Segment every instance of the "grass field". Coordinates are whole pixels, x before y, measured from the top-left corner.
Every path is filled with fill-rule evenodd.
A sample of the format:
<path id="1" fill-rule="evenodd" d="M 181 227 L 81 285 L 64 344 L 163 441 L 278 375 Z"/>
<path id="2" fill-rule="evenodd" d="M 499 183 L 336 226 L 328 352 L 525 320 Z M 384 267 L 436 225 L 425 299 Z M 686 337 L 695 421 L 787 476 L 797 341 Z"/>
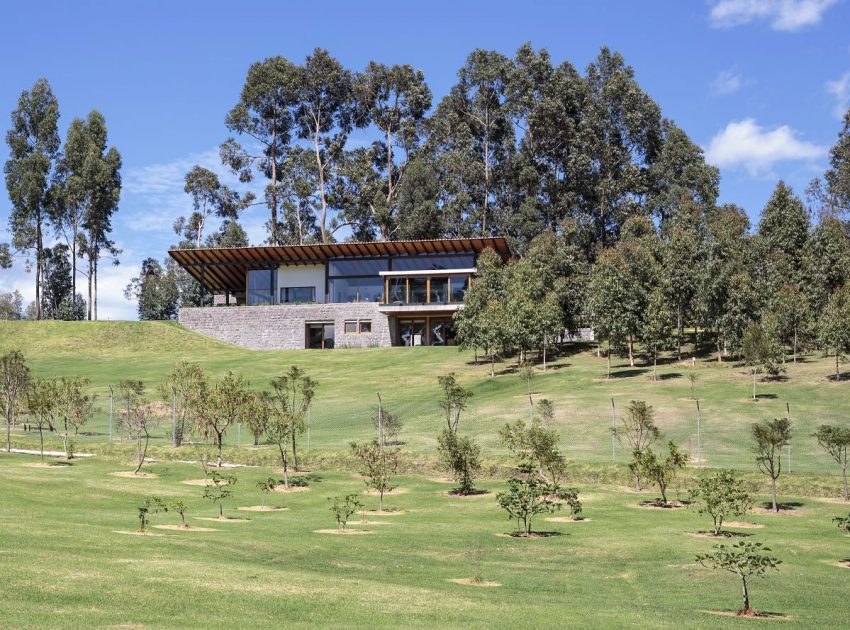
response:
<path id="1" fill-rule="evenodd" d="M 0 608 L 3 628 L 80 627 L 146 628 L 305 627 L 600 627 L 734 628 L 778 624 L 782 627 L 841 627 L 846 625 L 848 570 L 837 563 L 850 556 L 850 541 L 829 520 L 847 512 L 847 507 L 798 497 L 799 507 L 788 515 L 749 514 L 744 521 L 764 527 L 736 530 L 767 544 L 783 562 L 778 572 L 752 585 L 754 607 L 789 617 L 786 621 L 729 618 L 704 611 L 733 611 L 739 604 L 739 588 L 734 576 L 708 571 L 694 562 L 694 555 L 710 550 L 713 540 L 693 535 L 710 524 L 693 509 L 641 509 L 636 506 L 643 497 L 616 487 L 587 487 L 583 493 L 586 523 L 537 522 L 535 529 L 560 533 L 550 538 L 521 539 L 499 536 L 513 528 L 490 495 L 466 499 L 444 496 L 447 485 L 422 477 L 402 477 L 403 493 L 386 500 L 403 514 L 366 518 L 384 523 L 353 526 L 373 532 L 365 536 L 333 536 L 314 531 L 336 527 L 325 497 L 364 490 L 363 482 L 349 474 L 323 473 L 306 493 L 274 494 L 270 502 L 290 508 L 286 512 L 238 512 L 236 508 L 260 503 L 255 485 L 270 469 L 238 469 L 234 497 L 226 505 L 226 514 L 250 517 L 249 521 L 220 523 L 197 519 L 216 515 L 216 508 L 202 498 L 202 488 L 180 483 L 201 477 L 200 467 L 169 463 L 149 465 L 158 479 L 127 479 L 110 475 L 124 467 L 106 458 L 81 459 L 71 466 L 29 467 L 35 457 L 0 455 L 0 584 Z M 153 493 L 165 499 L 185 498 L 189 504 L 188 522 L 218 531 L 197 532 L 151 529 L 157 536 L 128 535 L 137 528 L 136 505 Z M 477 576 L 501 586 L 479 587 L 449 581 Z M 153 526 L 180 523 L 172 512 L 151 516 Z M 362 497 L 368 508 L 377 507 L 376 497 Z M 492 480 L 482 486 L 497 491 L 503 484 Z"/>
<path id="2" fill-rule="evenodd" d="M 436 377 L 453 370 L 474 395 L 461 421 L 462 430 L 477 437 L 487 455 L 504 453 L 498 441 L 498 429 L 507 421 L 527 416 L 529 407 L 526 386 L 511 364 L 497 364 L 497 377 L 489 378 L 489 365 L 473 363 L 473 355 L 450 348 L 394 348 L 332 351 L 249 351 L 211 340 L 169 323 L 109 322 L 0 322 L 0 352 L 20 348 L 38 376 L 85 376 L 99 395 L 99 414 L 85 430 L 95 435 L 78 437 L 78 448 L 108 440 L 108 386 L 123 378 L 142 379 L 152 391 L 178 360 L 198 361 L 215 377 L 230 369 L 247 377 L 256 388 L 266 387 L 269 379 L 295 363 L 320 382 L 311 414 L 311 449 L 326 451 L 345 450 L 351 440 L 372 437 L 371 412 L 379 391 L 387 407 L 400 415 L 406 425 L 401 436 L 409 453 L 432 454 L 441 421 Z M 733 466 L 750 471 L 753 465 L 747 442 L 750 422 L 785 415 L 789 403 L 793 420 L 792 469 L 799 472 L 834 473 L 832 462 L 820 452 L 810 433 L 822 422 L 850 422 L 850 380 L 832 383 L 833 362 L 816 354 L 805 355 L 796 365 L 789 364 L 785 380 L 758 383 L 758 401 L 751 400 L 751 379 L 745 368 L 716 361 L 709 356 L 677 362 L 666 356 L 659 367 L 659 381 L 651 382 L 651 368 L 639 362 L 634 368 L 621 358 L 613 361 L 613 379 L 605 380 L 605 359 L 597 358 L 593 346 L 570 345 L 544 372 L 538 371 L 532 383 L 533 399 L 549 398 L 556 404 L 556 426 L 562 431 L 564 452 L 573 461 L 603 463 L 611 462 L 611 400 L 621 414 L 631 399 L 644 399 L 654 406 L 665 434 L 697 459 L 696 404 L 691 398 L 689 372 L 696 375 L 695 393 L 701 408 L 701 462 L 709 466 Z M 15 434 L 16 443 L 29 447 L 36 443 L 35 435 Z M 167 445 L 171 427 L 162 427 L 159 442 Z M 228 443 L 236 445 L 237 432 L 230 430 Z M 250 438 L 240 435 L 242 445 Z"/>

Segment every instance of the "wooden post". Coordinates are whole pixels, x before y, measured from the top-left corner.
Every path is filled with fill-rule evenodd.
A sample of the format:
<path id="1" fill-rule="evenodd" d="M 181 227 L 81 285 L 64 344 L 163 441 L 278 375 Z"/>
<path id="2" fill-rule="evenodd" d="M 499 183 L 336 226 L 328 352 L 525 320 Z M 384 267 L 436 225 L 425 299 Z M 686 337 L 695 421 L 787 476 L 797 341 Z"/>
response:
<path id="1" fill-rule="evenodd" d="M 379 451 L 383 451 L 384 437 L 383 433 L 382 410 L 382 403 L 381 399 L 380 394 L 376 392 L 378 402 L 377 419 L 378 443 L 379 447 Z"/>

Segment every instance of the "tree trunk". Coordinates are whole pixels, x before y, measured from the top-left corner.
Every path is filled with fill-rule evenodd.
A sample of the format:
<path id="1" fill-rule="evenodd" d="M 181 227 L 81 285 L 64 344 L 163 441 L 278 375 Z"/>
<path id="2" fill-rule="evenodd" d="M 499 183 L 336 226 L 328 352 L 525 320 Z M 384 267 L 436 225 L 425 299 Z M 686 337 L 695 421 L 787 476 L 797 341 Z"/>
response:
<path id="1" fill-rule="evenodd" d="M 835 358 L 836 370 L 836 382 L 840 381 L 839 357 L 839 354 L 837 350 L 836 352 Z"/>
<path id="2" fill-rule="evenodd" d="M 98 317 L 97 312 L 97 293 L 98 271 L 98 257 L 97 252 L 95 255 L 93 269 L 94 278 L 93 287 L 93 308 L 92 312 L 93 320 L 97 321 Z"/>
<path id="3" fill-rule="evenodd" d="M 43 316 L 41 302 L 41 286 L 43 266 L 43 240 L 40 213 L 37 218 L 36 235 L 37 242 L 36 245 L 36 289 L 35 293 L 36 309 L 36 316 L 37 320 L 41 320 Z"/>
<path id="4" fill-rule="evenodd" d="M 633 348 L 634 342 L 633 337 L 631 334 L 629 337 L 629 358 L 630 366 L 634 368 L 634 357 Z"/>
<path id="5" fill-rule="evenodd" d="M 607 360 L 607 369 L 606 380 L 609 380 L 611 377 L 611 348 L 610 341 L 608 345 Z"/>
<path id="6" fill-rule="evenodd" d="M 40 447 L 40 455 L 41 463 L 44 464 L 44 447 L 43 432 L 43 428 L 39 424 Z M 846 472 L 845 474 L 845 501 L 846 499 Z"/>
<path id="7" fill-rule="evenodd" d="M 11 449 L 11 420 L 7 415 L 6 422 L 6 445 L 7 453 L 10 453 Z"/>
<path id="8" fill-rule="evenodd" d="M 92 293 L 93 267 L 90 247 L 87 256 L 88 273 L 87 284 L 88 301 L 87 304 L 87 318 L 90 322 L 92 319 Z"/>
<path id="9" fill-rule="evenodd" d="M 848 492 L 848 486 L 847 467 L 846 462 L 842 467 L 842 472 L 844 492 L 843 495 L 844 500 L 847 501 L 850 499 L 850 495 Z"/>
<path id="10" fill-rule="evenodd" d="M 653 382 L 657 381 L 657 347 L 653 353 Z"/>
<path id="11" fill-rule="evenodd" d="M 485 129 L 484 152 L 484 168 L 485 174 L 483 207 L 482 226 L 482 236 L 487 237 L 487 217 L 489 209 L 489 180 L 490 176 L 489 167 L 489 130 L 489 109 L 485 115 Z"/>
<path id="12" fill-rule="evenodd" d="M 754 367 L 752 370 L 753 381 L 752 382 L 753 387 L 752 394 L 753 401 L 754 400 L 756 400 L 756 372 Z"/>
<path id="13" fill-rule="evenodd" d="M 777 501 L 776 478 L 777 477 L 771 476 L 772 484 L 772 510 L 778 513 L 779 509 Z"/>
<path id="14" fill-rule="evenodd" d="M 797 328 L 795 325 L 793 335 L 793 363 L 796 364 L 797 360 L 797 343 L 798 333 Z"/>
<path id="15" fill-rule="evenodd" d="M 750 602 L 748 590 L 748 586 L 746 577 L 742 576 L 742 583 L 743 605 L 742 612 L 750 612 Z"/>
<path id="16" fill-rule="evenodd" d="M 217 451 L 217 468 L 222 468 L 222 433 L 216 433 Z"/>
<path id="17" fill-rule="evenodd" d="M 288 475 L 288 464 L 286 456 L 286 448 L 281 441 L 278 444 L 280 452 L 282 464 L 283 471 L 283 475 L 284 487 L 288 489 L 289 488 Z"/>
<path id="18" fill-rule="evenodd" d="M 140 433 L 137 438 L 137 465 L 134 471 L 134 474 L 138 474 L 142 466 L 143 459 L 142 454 L 142 449 L 141 444 L 142 438 Z"/>
<path id="19" fill-rule="evenodd" d="M 681 362 L 682 356 L 683 328 L 683 319 L 682 306 L 680 303 L 677 307 L 677 360 Z"/>
<path id="20" fill-rule="evenodd" d="M 280 241 L 278 232 L 277 209 L 277 195 L 276 182 L 277 178 L 276 165 L 276 131 L 272 131 L 272 135 L 270 149 L 272 189 L 271 199 L 272 203 L 271 214 L 271 219 L 272 223 L 271 230 L 271 237 L 273 245 L 279 245 Z"/>
<path id="21" fill-rule="evenodd" d="M 321 206 L 322 209 L 321 214 L 320 229 L 323 244 L 329 242 L 329 235 L 326 228 L 328 208 L 325 188 L 324 165 L 321 159 L 321 155 L 319 145 L 319 124 L 317 120 L 313 138 L 314 149 L 319 177 L 319 190 Z M 297 462 L 295 466 L 297 470 Z"/>
<path id="22" fill-rule="evenodd" d="M 294 428 L 291 437 L 291 442 L 293 458 L 293 466 L 295 471 L 299 471 L 299 466 L 297 457 L 296 444 L 296 438 Z"/>

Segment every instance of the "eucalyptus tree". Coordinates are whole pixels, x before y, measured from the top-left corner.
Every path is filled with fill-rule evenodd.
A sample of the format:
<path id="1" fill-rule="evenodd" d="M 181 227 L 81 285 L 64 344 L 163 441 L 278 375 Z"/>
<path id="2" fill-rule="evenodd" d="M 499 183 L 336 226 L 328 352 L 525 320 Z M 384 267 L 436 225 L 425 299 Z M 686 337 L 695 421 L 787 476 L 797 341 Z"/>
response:
<path id="1" fill-rule="evenodd" d="M 397 225 L 395 235 L 398 239 L 432 239 L 442 237 L 447 231 L 444 214 L 438 204 L 441 193 L 437 167 L 434 161 L 422 152 L 418 152 L 407 164 L 404 176 L 398 184 L 397 215 Z"/>
<path id="2" fill-rule="evenodd" d="M 752 424 L 751 429 L 755 459 L 760 471 L 771 478 L 772 494 L 772 508 L 776 513 L 778 510 L 776 482 L 782 471 L 782 450 L 789 444 L 791 437 L 791 430 L 790 421 L 786 418 L 779 418 Z"/>
<path id="3" fill-rule="evenodd" d="M 213 216 L 232 221 L 238 219 L 239 212 L 254 201 L 254 193 L 248 193 L 243 197 L 222 183 L 216 173 L 196 164 L 184 177 L 184 191 L 192 198 L 193 212 L 189 217 L 179 216 L 174 225 L 175 233 L 182 236 L 196 247 L 202 247 L 204 229 L 209 218 Z"/>
<path id="4" fill-rule="evenodd" d="M 76 435 L 81 427 L 85 424 L 94 412 L 95 408 L 96 395 L 86 392 L 90 383 L 88 379 L 75 377 L 68 378 L 62 377 L 57 382 L 57 392 L 54 416 L 57 422 L 62 428 L 63 449 L 67 459 L 72 459 L 73 453 L 70 442 L 71 430 Z"/>
<path id="5" fill-rule="evenodd" d="M 361 115 L 380 132 L 381 137 L 373 143 L 369 155 L 372 167 L 378 178 L 379 194 L 368 205 L 382 240 L 391 240 L 399 226 L 399 196 L 410 160 L 420 141 L 427 113 L 431 106 L 431 92 L 425 80 L 424 73 L 408 65 L 397 65 L 389 66 L 371 61 L 363 72 L 354 77 L 353 94 L 358 108 L 362 111 Z"/>
<path id="6" fill-rule="evenodd" d="M 792 283 L 786 283 L 774 294 L 769 302 L 769 307 L 778 319 L 780 336 L 783 343 L 791 346 L 793 362 L 797 362 L 798 350 L 801 344 L 801 338 L 809 337 L 809 333 L 814 323 L 812 312 L 807 295 L 799 289 L 797 285 Z"/>
<path id="7" fill-rule="evenodd" d="M 164 267 L 156 260 L 152 258 L 146 258 L 142 263 L 139 275 L 132 278 L 129 284 L 125 287 L 124 294 L 126 300 L 136 299 L 137 303 L 137 311 L 140 320 L 151 320 L 155 321 L 176 319 L 181 299 L 177 268 L 168 266 Z"/>
<path id="8" fill-rule="evenodd" d="M 0 357 L 0 406 L 6 425 L 6 452 L 11 452 L 11 428 L 15 424 L 24 404 L 26 392 L 31 382 L 31 373 L 22 354 L 18 351 L 12 351 Z"/>
<path id="9" fill-rule="evenodd" d="M 850 282 L 840 289 L 835 291 L 829 298 L 825 307 L 822 312 L 818 323 L 819 341 L 826 356 L 835 356 L 835 379 L 837 383 L 841 379 L 840 366 L 840 359 L 850 352 Z"/>
<path id="10" fill-rule="evenodd" d="M 282 242 L 279 232 L 278 210 L 280 205 L 279 174 L 282 159 L 292 136 L 294 123 L 292 108 L 297 101 L 297 90 L 301 72 L 297 66 L 283 57 L 276 56 L 251 64 L 238 101 L 225 117 L 225 124 L 232 133 L 246 136 L 261 149 L 256 154 L 245 148 L 234 138 L 228 138 L 220 147 L 221 160 L 238 175 L 241 182 L 246 183 L 254 180 L 259 174 L 268 181 L 265 191 L 266 204 L 270 211 L 269 232 L 269 243 L 276 245 Z"/>
<path id="11" fill-rule="evenodd" d="M 657 380 L 657 362 L 660 349 L 669 341 L 671 326 L 672 314 L 667 304 L 667 300 L 662 289 L 656 287 L 650 294 L 642 324 L 640 336 L 646 346 L 648 354 L 652 357 L 653 365 L 653 381 Z"/>
<path id="12" fill-rule="evenodd" d="M 842 126 L 835 144 L 830 150 L 829 159 L 829 167 L 824 174 L 823 180 L 817 179 L 813 181 L 810 187 L 811 195 L 820 207 L 823 215 L 847 215 L 850 211 L 850 107 L 843 117 Z"/>
<path id="13" fill-rule="evenodd" d="M 834 459 L 841 469 L 843 485 L 843 497 L 845 501 L 850 500 L 850 491 L 848 487 L 847 469 L 848 465 L 848 452 L 850 452 L 850 428 L 846 427 L 840 427 L 824 424 L 822 424 L 813 435 L 823 450 Z"/>
<path id="14" fill-rule="evenodd" d="M 12 237 L 12 247 L 18 251 L 30 251 L 34 252 L 36 318 L 41 320 L 41 291 L 43 254 L 46 229 L 52 202 L 51 183 L 55 173 L 60 144 L 57 124 L 59 117 L 58 102 L 47 80 L 40 77 L 30 90 L 24 90 L 20 95 L 16 107 L 11 116 L 12 126 L 6 134 L 6 141 L 9 148 L 9 158 L 4 165 L 6 187 L 12 207 L 9 216 L 9 226 Z"/>
<path id="15" fill-rule="evenodd" d="M 629 335 L 631 319 L 637 311 L 635 295 L 629 292 L 627 264 L 621 252 L 615 248 L 602 251 L 593 267 L 593 272 L 588 290 L 587 313 L 597 341 L 608 343 L 606 379 L 611 377 L 611 354 L 626 343 Z"/>
<path id="16" fill-rule="evenodd" d="M 593 218 L 597 239 L 603 246 L 611 244 L 619 232 L 620 227 L 627 217 L 640 211 L 640 199 L 649 190 L 648 168 L 656 159 L 662 142 L 660 108 L 641 88 L 635 78 L 633 69 L 626 65 L 622 55 L 604 47 L 586 70 L 587 98 L 579 126 L 576 159 L 580 161 L 584 174 L 581 193 L 584 211 Z"/>
<path id="17" fill-rule="evenodd" d="M 822 312 L 830 296 L 838 289 L 850 280 L 850 241 L 845 224 L 835 216 L 826 216 L 821 218 L 806 246 L 803 264 L 803 274 L 807 282 L 801 288 L 807 295 L 814 314 Z"/>
<path id="18" fill-rule="evenodd" d="M 487 235 L 495 231 L 491 221 L 493 206 L 499 206 L 499 184 L 504 182 L 507 164 L 514 150 L 515 136 L 507 100 L 507 90 L 513 65 L 510 59 L 498 52 L 476 49 L 468 57 L 465 64 L 458 72 L 458 81 L 438 105 L 431 119 L 430 141 L 437 156 L 444 193 L 444 206 L 448 214 L 449 229 L 454 233 Z"/>
<path id="19" fill-rule="evenodd" d="M 634 400 L 629 403 L 626 414 L 622 417 L 621 426 L 614 428 L 613 433 L 621 443 L 631 448 L 634 461 L 629 465 L 630 471 L 635 475 L 636 490 L 641 491 L 641 478 L 643 470 L 640 466 L 642 455 L 661 434 L 655 422 L 655 410 L 651 405 L 647 405 L 645 401 Z"/>

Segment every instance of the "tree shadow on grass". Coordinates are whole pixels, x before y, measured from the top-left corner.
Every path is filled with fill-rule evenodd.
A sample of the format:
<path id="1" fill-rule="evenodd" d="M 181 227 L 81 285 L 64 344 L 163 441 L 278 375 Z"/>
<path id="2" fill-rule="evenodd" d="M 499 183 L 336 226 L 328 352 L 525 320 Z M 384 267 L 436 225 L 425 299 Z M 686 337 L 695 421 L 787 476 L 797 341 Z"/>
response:
<path id="1" fill-rule="evenodd" d="M 727 530 L 721 530 L 720 533 L 715 535 L 713 531 L 700 530 L 695 533 L 714 539 L 729 538 L 740 538 L 749 537 L 753 535 L 752 533 L 731 531 Z"/>
<path id="2" fill-rule="evenodd" d="M 758 394 L 757 394 L 755 399 L 756 401 L 761 400 L 770 400 L 777 399 L 779 395 L 772 393 L 760 393 Z M 752 398 L 749 399 L 752 400 Z"/>
<path id="3" fill-rule="evenodd" d="M 682 374 L 677 372 L 672 372 L 674 373 L 659 374 L 657 380 L 660 381 L 666 381 L 671 380 L 678 379 L 682 378 Z"/>
<path id="4" fill-rule="evenodd" d="M 793 511 L 800 508 L 804 507 L 804 503 L 796 501 L 790 501 L 786 502 L 778 502 L 777 506 L 780 512 L 785 511 Z M 773 507 L 771 501 L 766 501 L 761 503 L 761 507 L 767 510 L 771 510 L 772 512 Z"/>
<path id="5" fill-rule="evenodd" d="M 562 536 L 567 534 L 556 531 L 532 531 L 529 535 L 521 531 L 514 531 L 510 532 L 507 532 L 506 535 L 513 538 L 528 539 L 546 538 Z"/>
<path id="6" fill-rule="evenodd" d="M 832 383 L 838 383 L 847 382 L 850 378 L 850 372 L 839 372 L 838 377 L 834 374 L 827 376 L 827 380 Z"/>
<path id="7" fill-rule="evenodd" d="M 645 368 L 630 368 L 626 369 L 623 369 L 612 371 L 610 375 L 612 379 L 627 378 L 641 375 L 646 374 L 649 370 Z"/>

